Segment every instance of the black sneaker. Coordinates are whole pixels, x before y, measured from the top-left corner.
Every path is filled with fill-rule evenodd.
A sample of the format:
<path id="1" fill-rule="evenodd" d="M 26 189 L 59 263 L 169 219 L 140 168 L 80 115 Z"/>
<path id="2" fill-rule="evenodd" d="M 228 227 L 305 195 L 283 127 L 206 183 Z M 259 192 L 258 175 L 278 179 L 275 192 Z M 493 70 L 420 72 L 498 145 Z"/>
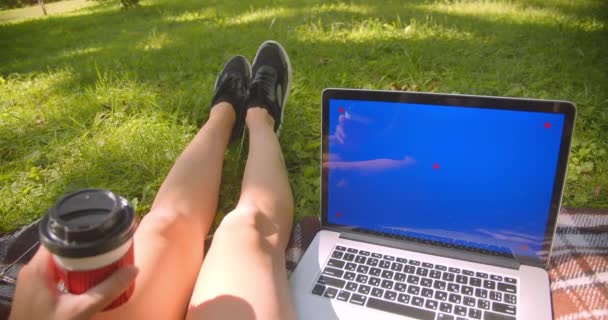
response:
<path id="1" fill-rule="evenodd" d="M 229 102 L 233 107 L 236 114 L 236 119 L 231 136 L 231 142 L 236 140 L 242 136 L 244 127 L 245 117 L 245 99 L 247 95 L 249 82 L 251 75 L 251 67 L 247 59 L 242 56 L 234 56 L 225 64 L 223 69 L 217 78 L 215 84 L 215 93 L 212 102 L 212 107 L 221 102 Z"/>
<path id="2" fill-rule="evenodd" d="M 252 81 L 249 87 L 249 93 L 246 100 L 246 108 L 259 107 L 265 108 L 274 120 L 274 130 L 279 134 L 282 121 L 283 114 L 289 93 L 291 84 L 291 67 L 288 55 L 283 47 L 278 43 L 274 41 L 266 41 L 260 47 L 253 62 L 252 69 L 253 76 Z"/>

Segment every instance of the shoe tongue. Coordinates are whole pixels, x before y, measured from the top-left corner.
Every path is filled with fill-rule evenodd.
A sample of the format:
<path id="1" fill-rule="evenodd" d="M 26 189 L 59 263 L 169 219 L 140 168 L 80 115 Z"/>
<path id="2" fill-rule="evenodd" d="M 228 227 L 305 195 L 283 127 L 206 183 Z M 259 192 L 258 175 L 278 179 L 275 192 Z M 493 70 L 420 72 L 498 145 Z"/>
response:
<path id="1" fill-rule="evenodd" d="M 276 78 L 277 74 L 275 68 L 269 66 L 263 65 L 265 66 L 260 66 L 258 70 L 256 72 L 254 81 L 255 80 L 265 80 L 265 81 L 269 80 L 273 80 Z"/>

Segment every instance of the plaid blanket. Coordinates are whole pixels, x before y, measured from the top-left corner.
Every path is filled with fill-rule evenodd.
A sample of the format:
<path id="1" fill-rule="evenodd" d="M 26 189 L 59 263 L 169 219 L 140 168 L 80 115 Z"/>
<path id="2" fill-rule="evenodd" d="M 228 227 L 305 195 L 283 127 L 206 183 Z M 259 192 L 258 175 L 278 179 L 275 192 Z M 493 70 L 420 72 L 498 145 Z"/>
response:
<path id="1" fill-rule="evenodd" d="M 563 208 L 558 220 L 557 232 L 552 252 L 549 272 L 551 283 L 554 317 L 558 320 L 593 319 L 608 319 L 608 210 L 599 210 Z M 0 319 L 6 319 L 10 310 L 16 277 L 22 265 L 30 259 L 38 244 L 37 225 L 34 223 L 13 234 L 0 238 Z M 286 253 L 286 266 L 289 271 L 293 270 L 320 227 L 319 217 L 309 217 L 295 223 Z"/>
<path id="2" fill-rule="evenodd" d="M 554 317 L 557 320 L 592 319 L 608 319 L 608 210 L 601 210 L 562 208 L 558 220 L 558 225 L 550 262 L 549 271 L 551 286 Z M 308 217 L 297 223 L 294 227 L 290 243 L 286 252 L 287 267 L 291 272 L 295 267 L 320 227 L 319 219 L 315 217 Z"/>

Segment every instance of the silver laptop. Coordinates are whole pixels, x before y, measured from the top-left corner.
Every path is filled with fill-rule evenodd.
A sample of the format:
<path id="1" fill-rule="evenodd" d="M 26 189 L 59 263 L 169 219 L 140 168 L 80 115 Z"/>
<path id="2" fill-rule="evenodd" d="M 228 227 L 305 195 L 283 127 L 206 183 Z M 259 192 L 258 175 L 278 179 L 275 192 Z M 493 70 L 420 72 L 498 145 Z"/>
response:
<path id="1" fill-rule="evenodd" d="M 552 319 L 552 312 L 549 279 L 546 271 L 562 195 L 576 110 L 571 102 L 475 96 L 383 91 L 326 89 L 322 99 L 322 226 L 289 280 L 299 319 L 491 319 L 498 320 L 529 319 Z"/>

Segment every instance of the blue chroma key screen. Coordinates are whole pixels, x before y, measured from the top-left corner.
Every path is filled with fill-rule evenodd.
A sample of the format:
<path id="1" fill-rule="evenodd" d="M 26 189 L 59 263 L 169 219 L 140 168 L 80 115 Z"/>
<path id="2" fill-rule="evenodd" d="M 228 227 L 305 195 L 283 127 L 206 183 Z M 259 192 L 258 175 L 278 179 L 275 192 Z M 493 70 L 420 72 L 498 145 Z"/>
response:
<path id="1" fill-rule="evenodd" d="M 427 241 L 436 241 L 468 248 L 483 249 L 507 254 L 540 257 L 553 189 L 565 116 L 560 114 L 465 107 L 449 107 L 419 104 L 331 99 L 329 106 L 329 146 L 322 165 L 327 169 L 327 214 L 329 223 L 357 227 Z"/>

